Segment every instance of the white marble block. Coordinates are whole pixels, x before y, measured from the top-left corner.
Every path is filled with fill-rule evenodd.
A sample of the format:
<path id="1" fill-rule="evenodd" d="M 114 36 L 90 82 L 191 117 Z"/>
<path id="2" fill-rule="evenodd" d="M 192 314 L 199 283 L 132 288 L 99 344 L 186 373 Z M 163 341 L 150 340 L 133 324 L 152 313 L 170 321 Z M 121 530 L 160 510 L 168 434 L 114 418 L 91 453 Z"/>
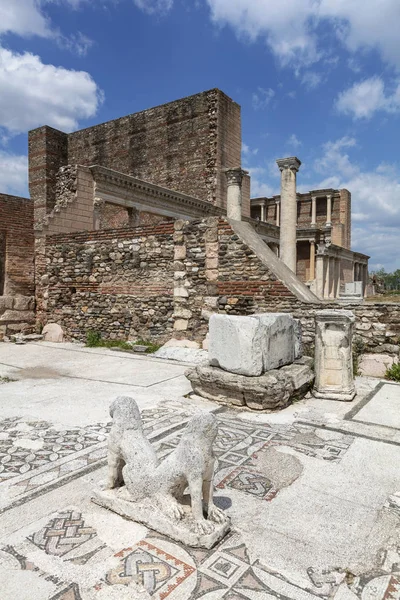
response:
<path id="1" fill-rule="evenodd" d="M 244 316 L 212 315 L 209 324 L 209 353 L 210 365 L 219 367 L 229 372 L 242 375 L 256 377 L 267 371 L 292 363 L 295 358 L 295 349 L 297 342 L 294 320 L 291 315 L 283 313 L 267 313 L 258 315 Z"/>
<path id="2" fill-rule="evenodd" d="M 351 401 L 355 395 L 355 386 L 353 373 L 352 352 L 353 325 L 355 321 L 355 316 L 351 311 L 341 310 L 324 310 L 316 312 L 315 359 L 315 383 L 313 393 L 315 397 L 336 400 Z"/>

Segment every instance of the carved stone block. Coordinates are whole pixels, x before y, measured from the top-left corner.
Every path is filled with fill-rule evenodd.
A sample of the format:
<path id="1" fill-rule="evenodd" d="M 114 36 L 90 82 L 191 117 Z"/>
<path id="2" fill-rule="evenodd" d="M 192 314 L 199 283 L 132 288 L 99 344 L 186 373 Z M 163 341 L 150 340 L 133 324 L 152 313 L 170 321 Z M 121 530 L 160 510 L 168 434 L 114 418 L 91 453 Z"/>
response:
<path id="1" fill-rule="evenodd" d="M 315 359 L 315 383 L 313 393 L 315 397 L 337 400 L 350 401 L 355 397 L 355 388 L 353 372 L 352 351 L 352 340 L 355 317 L 351 311 L 341 310 L 323 310 L 316 312 Z"/>

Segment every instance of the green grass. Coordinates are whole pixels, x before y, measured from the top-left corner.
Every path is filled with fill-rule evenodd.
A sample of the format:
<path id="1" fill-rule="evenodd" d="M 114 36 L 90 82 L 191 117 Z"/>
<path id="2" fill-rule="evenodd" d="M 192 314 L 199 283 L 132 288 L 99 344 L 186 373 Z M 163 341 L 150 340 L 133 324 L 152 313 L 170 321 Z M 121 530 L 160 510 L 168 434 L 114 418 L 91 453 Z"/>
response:
<path id="1" fill-rule="evenodd" d="M 400 363 L 396 363 L 391 366 L 391 367 L 387 368 L 385 375 L 385 379 L 386 379 L 400 383 Z"/>
<path id="2" fill-rule="evenodd" d="M 86 347 L 90 347 L 92 348 L 96 347 L 113 348 L 122 350 L 127 351 L 133 351 L 133 346 L 138 345 L 142 345 L 147 347 L 147 353 L 153 353 L 157 351 L 161 346 L 155 343 L 140 339 L 135 342 L 129 342 L 122 340 L 104 340 L 102 337 L 100 332 L 91 330 L 86 333 Z"/>

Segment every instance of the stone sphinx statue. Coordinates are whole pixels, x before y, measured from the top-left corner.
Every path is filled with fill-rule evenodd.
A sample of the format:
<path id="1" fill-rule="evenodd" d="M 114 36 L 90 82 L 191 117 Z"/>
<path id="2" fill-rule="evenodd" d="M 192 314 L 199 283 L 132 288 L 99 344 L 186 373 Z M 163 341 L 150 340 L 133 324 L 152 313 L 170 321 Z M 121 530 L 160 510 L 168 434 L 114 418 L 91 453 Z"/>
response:
<path id="1" fill-rule="evenodd" d="M 218 431 L 215 416 L 204 411 L 195 415 L 188 424 L 177 447 L 160 463 L 153 448 L 145 436 L 138 406 L 132 397 L 119 397 L 111 405 L 110 414 L 113 420 L 108 442 L 108 476 L 105 490 L 95 492 L 93 501 L 132 520 L 140 522 L 152 529 L 190 546 L 210 548 L 226 534 L 230 527 L 229 518 L 213 503 L 213 484 L 214 464 L 213 445 Z M 190 496 L 184 495 L 187 488 Z"/>

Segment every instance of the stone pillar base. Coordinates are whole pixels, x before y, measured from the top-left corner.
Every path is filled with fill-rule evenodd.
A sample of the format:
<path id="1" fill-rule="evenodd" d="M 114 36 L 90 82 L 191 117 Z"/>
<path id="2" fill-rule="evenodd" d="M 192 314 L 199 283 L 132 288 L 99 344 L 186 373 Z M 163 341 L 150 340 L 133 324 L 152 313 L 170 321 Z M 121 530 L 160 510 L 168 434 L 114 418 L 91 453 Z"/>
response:
<path id="1" fill-rule="evenodd" d="M 331 392 L 327 391 L 319 392 L 313 389 L 312 393 L 315 398 L 322 399 L 342 401 L 347 402 L 351 402 L 355 398 L 356 394 L 356 390 L 345 392 L 341 392 L 333 391 Z"/>

